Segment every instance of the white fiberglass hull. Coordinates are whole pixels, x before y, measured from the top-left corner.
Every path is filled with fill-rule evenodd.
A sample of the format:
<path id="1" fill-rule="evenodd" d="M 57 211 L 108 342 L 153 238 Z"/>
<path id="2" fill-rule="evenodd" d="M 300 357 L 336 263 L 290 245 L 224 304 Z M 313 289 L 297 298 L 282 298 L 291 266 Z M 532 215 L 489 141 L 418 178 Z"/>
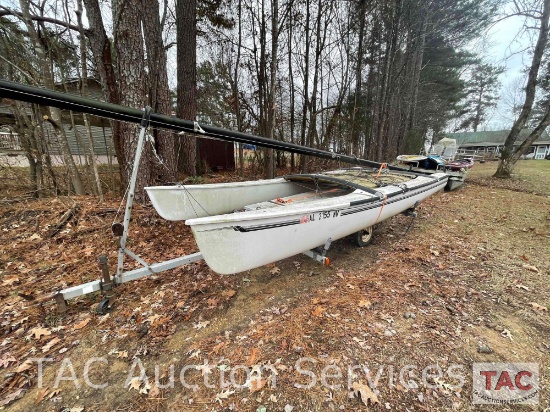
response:
<path id="1" fill-rule="evenodd" d="M 300 188 L 282 178 L 275 179 L 227 183 L 146 187 L 145 189 L 159 215 L 165 219 L 173 221 L 177 221 L 229 213 L 241 209 L 247 205 L 275 198 L 293 195 L 300 192 Z"/>
<path id="2" fill-rule="evenodd" d="M 189 220 L 185 223 L 191 227 L 200 250 L 206 262 L 213 271 L 222 274 L 230 274 L 248 270 L 307 251 L 324 244 L 328 238 L 334 240 L 344 237 L 403 212 L 443 188 L 447 182 L 447 177 L 443 174 L 435 174 L 430 177 L 419 177 L 406 183 L 407 188 L 392 186 L 388 186 L 376 189 L 377 195 L 360 190 L 340 197 L 318 200 L 303 204 L 289 205 L 276 209 L 271 208 Z"/>

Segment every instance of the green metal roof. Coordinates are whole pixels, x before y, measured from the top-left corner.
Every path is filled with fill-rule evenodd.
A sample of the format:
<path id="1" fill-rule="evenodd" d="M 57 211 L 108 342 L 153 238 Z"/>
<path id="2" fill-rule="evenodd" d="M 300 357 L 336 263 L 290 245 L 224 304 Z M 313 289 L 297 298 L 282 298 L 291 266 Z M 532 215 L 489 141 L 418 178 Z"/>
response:
<path id="1" fill-rule="evenodd" d="M 501 130 L 499 131 L 487 131 L 473 132 L 451 133 L 446 133 L 445 136 L 456 140 L 458 145 L 462 145 L 472 143 L 487 143 L 504 144 L 505 140 L 509 133 L 509 130 Z M 526 139 L 533 129 L 522 129 L 517 140 L 522 141 Z M 547 131 L 544 131 L 537 141 L 545 141 L 550 139 Z"/>

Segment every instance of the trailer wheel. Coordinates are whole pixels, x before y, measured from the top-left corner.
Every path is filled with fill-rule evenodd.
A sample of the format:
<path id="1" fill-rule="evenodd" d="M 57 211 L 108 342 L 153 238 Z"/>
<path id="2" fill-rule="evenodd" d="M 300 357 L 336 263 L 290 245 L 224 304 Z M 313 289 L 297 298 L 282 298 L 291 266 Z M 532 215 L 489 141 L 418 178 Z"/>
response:
<path id="1" fill-rule="evenodd" d="M 109 304 L 110 299 L 109 298 L 105 298 L 97 305 L 96 310 L 96 314 L 100 315 L 104 315 L 108 313 L 109 313 L 112 308 Z"/>
<path id="2" fill-rule="evenodd" d="M 362 247 L 366 246 L 372 242 L 374 230 L 373 226 L 366 228 L 359 231 L 354 234 L 353 237 L 354 242 L 358 247 Z"/>

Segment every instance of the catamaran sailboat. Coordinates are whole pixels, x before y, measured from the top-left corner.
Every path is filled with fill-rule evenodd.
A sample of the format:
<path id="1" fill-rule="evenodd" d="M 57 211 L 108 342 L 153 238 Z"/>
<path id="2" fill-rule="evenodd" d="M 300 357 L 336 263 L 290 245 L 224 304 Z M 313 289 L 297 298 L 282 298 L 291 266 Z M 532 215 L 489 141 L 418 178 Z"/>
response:
<path id="1" fill-rule="evenodd" d="M 367 168 L 351 168 L 316 174 L 298 174 L 270 180 L 202 185 L 146 187 L 147 192 L 157 212 L 163 217 L 170 220 L 183 220 L 190 226 L 203 257 L 211 269 L 220 274 L 229 274 L 244 271 L 277 261 L 309 250 L 324 244 L 328 239 L 335 240 L 353 234 L 413 207 L 426 198 L 445 187 L 448 177 L 444 172 L 425 175 Z"/>

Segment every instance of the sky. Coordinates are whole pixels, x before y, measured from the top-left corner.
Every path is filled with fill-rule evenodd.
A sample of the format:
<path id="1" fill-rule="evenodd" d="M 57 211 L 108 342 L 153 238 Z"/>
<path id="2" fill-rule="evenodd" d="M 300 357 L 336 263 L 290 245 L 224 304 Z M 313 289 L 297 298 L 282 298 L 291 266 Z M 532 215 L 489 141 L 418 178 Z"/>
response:
<path id="1" fill-rule="evenodd" d="M 525 33 L 522 29 L 525 18 L 518 16 L 512 16 L 497 23 L 488 31 L 486 42 L 483 46 L 479 46 L 482 50 L 481 55 L 485 57 L 486 61 L 505 67 L 505 72 L 500 76 L 501 88 L 501 96 L 497 107 L 485 126 L 489 130 L 494 130 L 511 127 L 513 119 L 510 109 L 511 102 L 513 94 L 516 102 L 521 98 L 521 89 L 526 78 L 525 68 L 530 65 L 532 46 L 536 39 L 529 38 L 537 33 Z"/>

